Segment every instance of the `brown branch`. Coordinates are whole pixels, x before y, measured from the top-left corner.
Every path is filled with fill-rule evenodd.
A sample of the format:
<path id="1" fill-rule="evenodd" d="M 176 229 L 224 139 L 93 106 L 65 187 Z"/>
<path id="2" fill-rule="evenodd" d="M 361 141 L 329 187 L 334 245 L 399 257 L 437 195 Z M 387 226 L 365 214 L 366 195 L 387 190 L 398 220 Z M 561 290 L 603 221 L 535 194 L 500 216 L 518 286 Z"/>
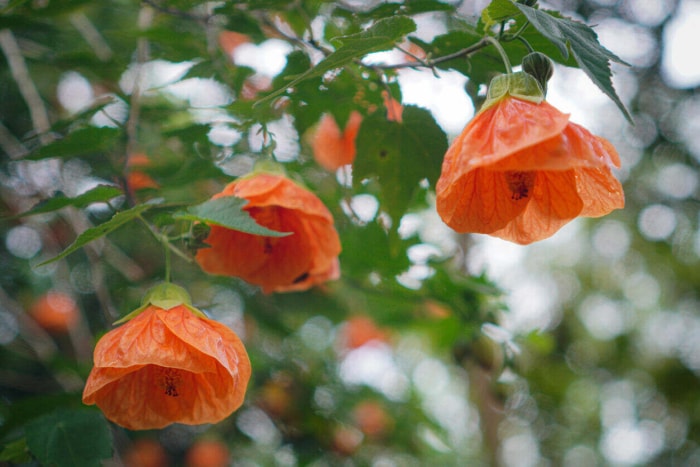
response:
<path id="1" fill-rule="evenodd" d="M 19 46 L 11 30 L 4 29 L 0 31 L 0 47 L 7 59 L 11 73 L 19 89 L 20 93 L 27 104 L 34 129 L 43 144 L 49 143 L 52 139 L 51 135 L 47 132 L 50 130 L 50 123 L 48 113 L 41 97 L 32 79 Z"/>

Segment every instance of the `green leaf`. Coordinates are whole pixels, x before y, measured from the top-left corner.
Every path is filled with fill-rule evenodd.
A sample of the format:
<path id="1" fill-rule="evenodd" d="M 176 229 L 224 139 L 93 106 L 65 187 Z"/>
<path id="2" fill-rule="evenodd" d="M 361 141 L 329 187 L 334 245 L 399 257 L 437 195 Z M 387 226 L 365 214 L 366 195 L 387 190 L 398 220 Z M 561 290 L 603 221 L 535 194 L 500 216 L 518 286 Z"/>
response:
<path id="1" fill-rule="evenodd" d="M 514 3 L 510 0 L 492 0 L 488 6 L 482 10 L 481 19 L 484 26 L 484 31 L 489 31 L 494 25 L 507 20 L 517 15 L 519 11 Z"/>
<path id="2" fill-rule="evenodd" d="M 353 168 L 353 184 L 358 188 L 364 179 L 376 176 L 381 187 L 382 201 L 397 229 L 399 220 L 404 213 L 418 188 L 420 180 L 427 179 L 434 186 L 440 174 L 442 159 L 447 148 L 447 139 L 445 134 L 435 121 L 429 111 L 413 106 L 405 106 L 403 113 L 403 123 L 387 121 L 382 113 L 376 113 L 368 117 L 362 124 L 357 139 L 357 155 Z"/>
<path id="3" fill-rule="evenodd" d="M 29 210 L 23 213 L 12 217 L 14 218 L 52 212 L 68 206 L 73 206 L 77 208 L 83 208 L 93 203 L 100 202 L 107 202 L 113 198 L 123 194 L 119 188 L 109 185 L 99 185 L 94 188 L 73 198 L 68 197 L 61 192 L 56 193 L 52 198 L 42 201 Z"/>
<path id="4" fill-rule="evenodd" d="M 226 196 L 220 198 L 209 200 L 198 205 L 189 207 L 186 211 L 174 214 L 174 218 L 201 222 L 221 226 L 226 228 L 256 235 L 279 237 L 290 235 L 290 232 L 280 232 L 274 231 L 257 224 L 253 218 L 245 211 L 242 208 L 248 201 L 244 199 L 232 196 Z"/>
<path id="5" fill-rule="evenodd" d="M 27 445 L 30 450 L 43 465 L 54 465 L 58 467 L 88 466 L 101 466 L 101 460 L 112 456 L 111 434 L 108 423 L 102 414 L 95 410 L 81 410 L 59 409 L 33 420 L 25 426 Z"/>
<path id="6" fill-rule="evenodd" d="M 24 437 L 6 444 L 0 449 L 0 462 L 10 462 L 14 464 L 26 463 L 31 461 L 31 456 L 27 448 L 26 440 Z"/>
<path id="7" fill-rule="evenodd" d="M 333 42 L 337 42 L 341 45 L 315 67 L 298 76 L 286 85 L 274 91 L 258 101 L 256 105 L 270 100 L 282 94 L 289 88 L 307 79 L 322 75 L 328 71 L 341 67 L 366 54 L 391 49 L 398 40 L 415 30 L 416 26 L 413 20 L 405 16 L 395 16 L 380 20 L 364 31 L 347 36 L 335 38 Z"/>
<path id="8" fill-rule="evenodd" d="M 57 256 L 39 264 L 37 266 L 42 266 L 54 262 L 63 258 L 74 252 L 87 244 L 104 236 L 110 233 L 137 217 L 144 212 L 155 206 L 152 204 L 143 204 L 115 214 L 110 220 L 99 225 L 88 229 L 79 235 L 73 243 Z"/>
<path id="9" fill-rule="evenodd" d="M 31 153 L 26 159 L 35 160 L 50 158 L 74 157 L 89 154 L 100 153 L 113 148 L 117 139 L 121 135 L 121 130 L 115 128 L 105 127 L 87 127 L 74 131 L 63 138 L 39 148 Z"/>
<path id="10" fill-rule="evenodd" d="M 520 4 L 514 4 L 538 31 L 556 45 L 564 58 L 568 58 L 570 50 L 580 67 L 588 76 L 606 95 L 612 99 L 627 119 L 632 123 L 632 117 L 618 96 L 612 84 L 612 74 L 609 62 L 612 61 L 623 64 L 628 65 L 613 53 L 601 45 L 594 30 L 585 24 L 551 13 L 536 9 Z"/>

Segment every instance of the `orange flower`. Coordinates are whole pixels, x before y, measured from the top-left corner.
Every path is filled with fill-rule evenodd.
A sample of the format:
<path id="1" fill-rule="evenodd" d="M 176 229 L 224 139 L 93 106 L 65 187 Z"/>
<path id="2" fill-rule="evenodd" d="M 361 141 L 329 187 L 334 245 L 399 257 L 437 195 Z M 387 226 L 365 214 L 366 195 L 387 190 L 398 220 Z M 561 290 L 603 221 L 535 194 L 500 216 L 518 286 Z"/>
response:
<path id="1" fill-rule="evenodd" d="M 333 116 L 329 114 L 324 114 L 316 131 L 312 141 L 312 145 L 314 157 L 317 163 L 329 171 L 334 171 L 344 165 L 351 164 L 354 160 L 356 152 L 356 147 L 355 142 L 362 120 L 362 116 L 358 111 L 353 111 L 350 115 L 344 131 L 343 130 L 342 134 Z"/>
<path id="2" fill-rule="evenodd" d="M 374 321 L 370 317 L 357 315 L 349 318 L 346 322 L 340 335 L 341 341 L 346 348 L 351 349 L 356 349 L 372 341 L 385 342 L 389 342 L 389 337 L 387 332 L 379 328 Z"/>
<path id="3" fill-rule="evenodd" d="M 390 95 L 388 91 L 383 90 L 381 94 L 384 101 L 384 104 L 387 109 L 387 120 L 392 121 L 399 123 L 403 123 L 402 122 L 403 107 L 401 103 L 396 100 Z"/>
<path id="4" fill-rule="evenodd" d="M 212 247 L 198 250 L 195 261 L 208 273 L 239 277 L 252 284 L 261 286 L 264 293 L 306 290 L 317 284 L 339 277 L 339 265 L 337 257 L 341 250 L 339 238 L 333 224 L 333 217 L 318 197 L 282 175 L 267 173 L 258 173 L 235 180 L 221 192 L 213 197 L 235 196 L 249 200 L 244 208 L 258 224 L 276 231 L 294 233 L 283 237 L 269 237 L 249 234 L 214 225 L 204 242 Z"/>
<path id="5" fill-rule="evenodd" d="M 245 34 L 233 31 L 225 31 L 220 32 L 218 36 L 218 41 L 221 48 L 229 57 L 231 57 L 236 48 L 243 44 L 250 42 L 250 37 Z"/>
<path id="6" fill-rule="evenodd" d="M 450 146 L 444 158 L 441 175 L 436 186 L 436 207 L 444 222 L 458 232 L 486 233 L 523 245 L 549 237 L 577 216 L 598 217 L 625 206 L 621 183 L 612 175 L 611 166 L 619 167 L 620 159 L 614 147 L 605 139 L 595 136 L 579 125 L 569 122 L 569 117 L 546 102 L 538 85 L 529 74 L 503 75 L 501 82 L 492 82 L 486 104 Z"/>
<path id="7" fill-rule="evenodd" d="M 76 325 L 80 317 L 80 312 L 76 303 L 70 296 L 62 292 L 56 291 L 49 291 L 32 304 L 29 312 L 40 326 L 52 334 L 62 334 L 67 332 Z"/>
<path id="8" fill-rule="evenodd" d="M 129 189 L 136 191 L 148 188 L 158 189 L 159 185 L 146 173 L 136 168 L 147 167 L 152 164 L 147 155 L 142 153 L 135 153 L 130 155 L 129 156 L 127 162 L 127 181 Z"/>
<path id="9" fill-rule="evenodd" d="M 184 290 L 171 284 L 161 284 L 150 291 L 143 306 L 127 317 L 126 323 L 104 335 L 97 344 L 94 354 L 94 366 L 88 378 L 83 394 L 83 402 L 88 405 L 97 404 L 109 420 L 131 430 L 158 429 L 173 423 L 193 424 L 216 423 L 227 417 L 242 404 L 251 372 L 250 362 L 243 344 L 234 332 L 227 327 L 206 317 L 189 303 L 189 297 Z"/>
<path id="10" fill-rule="evenodd" d="M 188 449 L 185 460 L 185 467 L 226 467 L 230 465 L 230 452 L 228 448 L 223 442 L 212 439 L 202 439 L 197 441 Z"/>

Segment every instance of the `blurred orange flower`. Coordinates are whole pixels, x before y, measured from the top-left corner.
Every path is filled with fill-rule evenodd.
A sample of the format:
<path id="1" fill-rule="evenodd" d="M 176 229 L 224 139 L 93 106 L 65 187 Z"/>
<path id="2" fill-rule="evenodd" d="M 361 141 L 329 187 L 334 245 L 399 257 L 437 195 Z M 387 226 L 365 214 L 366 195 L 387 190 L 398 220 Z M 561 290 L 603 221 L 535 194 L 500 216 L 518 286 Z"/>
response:
<path id="1" fill-rule="evenodd" d="M 598 217 L 625 206 L 622 185 L 611 172 L 611 166 L 620 167 L 618 151 L 607 140 L 593 135 L 582 126 L 569 122 L 569 117 L 543 100 L 543 96 L 516 96 L 506 92 L 485 105 L 450 146 L 444 158 L 441 175 L 436 186 L 436 207 L 444 222 L 457 232 L 485 233 L 521 244 L 526 244 L 547 238 L 577 216 Z"/>
<path id="2" fill-rule="evenodd" d="M 218 41 L 221 48 L 231 59 L 232 55 L 236 48 L 243 44 L 248 43 L 251 41 L 249 36 L 245 34 L 233 31 L 221 31 L 218 36 Z"/>
<path id="3" fill-rule="evenodd" d="M 76 325 L 80 317 L 80 311 L 75 301 L 68 295 L 62 292 L 56 291 L 50 291 L 43 295 L 30 307 L 29 312 L 39 325 L 47 331 L 53 334 L 62 334 L 67 332 Z"/>
<path id="4" fill-rule="evenodd" d="M 344 165 L 351 164 L 354 160 L 356 153 L 356 147 L 355 142 L 362 120 L 362 116 L 358 111 L 353 111 L 350 115 L 344 131 L 342 133 L 335 119 L 332 115 L 328 114 L 323 115 L 314 135 L 312 142 L 312 146 L 314 157 L 317 163 L 329 171 L 334 171 Z"/>
<path id="5" fill-rule="evenodd" d="M 248 282 L 262 287 L 264 293 L 308 290 L 312 286 L 340 277 L 338 258 L 341 249 L 340 240 L 335 229 L 332 215 L 318 197 L 283 175 L 259 172 L 236 180 L 212 198 L 235 196 L 249 200 L 244 208 L 258 224 L 276 231 L 294 233 L 283 237 L 269 237 L 249 234 L 214 225 L 204 242 L 212 247 L 198 250 L 195 260 L 208 273 L 239 277 Z"/>
<path id="6" fill-rule="evenodd" d="M 346 349 L 356 349 L 372 341 L 385 342 L 389 342 L 389 336 L 387 332 L 377 326 L 373 319 L 367 316 L 357 315 L 349 318 L 344 325 L 340 335 L 341 342 Z"/>
<path id="7" fill-rule="evenodd" d="M 227 417 L 242 404 L 251 372 L 250 362 L 243 344 L 235 333 L 227 327 L 206 317 L 184 300 L 174 300 L 170 297 L 165 300 L 150 300 L 126 323 L 104 335 L 97 344 L 94 353 L 94 365 L 83 392 L 83 402 L 89 405 L 96 404 L 110 421 L 132 430 L 158 429 L 173 423 L 193 424 L 216 423 Z M 180 288 L 171 284 L 161 284 L 169 291 Z"/>
<path id="8" fill-rule="evenodd" d="M 220 441 L 212 439 L 202 439 L 195 442 L 187 451 L 185 459 L 185 467 L 226 467 L 230 465 L 231 461 L 230 451 L 226 445 Z"/>
<path id="9" fill-rule="evenodd" d="M 147 167 L 151 165 L 151 162 L 147 155 L 142 153 L 135 153 L 129 155 L 127 162 L 127 183 L 130 190 L 136 191 L 148 188 L 158 189 L 159 187 L 158 183 L 151 178 L 148 174 L 138 169 L 141 167 Z"/>
<path id="10" fill-rule="evenodd" d="M 381 94 L 384 101 L 384 104 L 387 110 L 387 120 L 392 121 L 399 123 L 402 123 L 403 108 L 402 104 L 391 96 L 387 90 L 383 90 Z"/>

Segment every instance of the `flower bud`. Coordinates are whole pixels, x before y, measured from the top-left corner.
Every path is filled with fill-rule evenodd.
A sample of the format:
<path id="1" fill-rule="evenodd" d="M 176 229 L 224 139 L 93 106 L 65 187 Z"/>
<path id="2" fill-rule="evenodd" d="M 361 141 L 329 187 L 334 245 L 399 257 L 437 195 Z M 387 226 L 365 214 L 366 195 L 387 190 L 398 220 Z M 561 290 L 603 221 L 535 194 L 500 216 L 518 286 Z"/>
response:
<path id="1" fill-rule="evenodd" d="M 534 52 L 524 57 L 522 63 L 522 67 L 523 71 L 531 75 L 537 80 L 545 94 L 546 94 L 548 80 L 553 76 L 553 65 L 551 60 L 545 55 L 539 52 Z"/>

